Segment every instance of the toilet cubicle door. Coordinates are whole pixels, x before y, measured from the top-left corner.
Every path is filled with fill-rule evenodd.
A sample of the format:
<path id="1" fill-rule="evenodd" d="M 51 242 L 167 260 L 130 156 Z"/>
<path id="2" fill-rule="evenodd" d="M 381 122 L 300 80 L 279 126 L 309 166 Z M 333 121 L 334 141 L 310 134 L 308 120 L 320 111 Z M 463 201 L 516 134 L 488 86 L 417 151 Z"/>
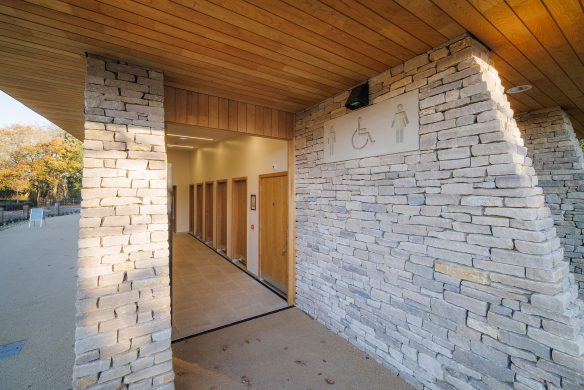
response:
<path id="1" fill-rule="evenodd" d="M 247 211 L 248 213 L 247 202 L 248 195 L 247 192 L 247 178 L 234 178 L 232 181 L 232 197 L 231 220 L 231 258 L 242 260 L 244 265 L 246 263 L 247 255 Z"/>
<path id="2" fill-rule="evenodd" d="M 260 216 L 259 226 L 260 230 L 260 278 L 284 293 L 287 293 L 288 279 L 288 236 L 289 232 L 288 219 L 288 176 L 286 172 L 260 176 L 259 210 Z"/>

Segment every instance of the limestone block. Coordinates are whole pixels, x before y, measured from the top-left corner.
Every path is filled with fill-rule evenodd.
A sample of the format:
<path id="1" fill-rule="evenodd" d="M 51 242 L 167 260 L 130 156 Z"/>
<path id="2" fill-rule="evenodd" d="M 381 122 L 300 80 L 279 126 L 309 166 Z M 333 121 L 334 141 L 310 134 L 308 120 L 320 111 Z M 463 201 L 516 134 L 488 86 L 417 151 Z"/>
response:
<path id="1" fill-rule="evenodd" d="M 531 297 L 531 304 L 551 311 L 555 311 L 560 313 L 567 309 L 571 302 L 571 294 L 567 291 L 555 295 L 533 294 Z"/>
<path id="2" fill-rule="evenodd" d="M 461 307 L 474 313 L 482 316 L 486 316 L 488 304 L 485 302 L 459 294 L 454 293 L 450 291 L 444 291 L 444 299 L 448 302 L 454 305 Z"/>
<path id="3" fill-rule="evenodd" d="M 528 336 L 533 339 L 546 345 L 550 345 L 554 349 L 574 357 L 580 357 L 584 352 L 584 338 L 582 335 L 578 335 L 575 339 L 566 339 L 540 329 L 528 326 Z"/>
<path id="4" fill-rule="evenodd" d="M 490 280 L 489 276 L 487 272 L 480 271 L 470 267 L 467 267 L 452 263 L 444 262 L 440 260 L 436 260 L 435 265 L 436 272 L 440 272 L 462 280 L 467 280 L 482 284 L 490 284 Z"/>

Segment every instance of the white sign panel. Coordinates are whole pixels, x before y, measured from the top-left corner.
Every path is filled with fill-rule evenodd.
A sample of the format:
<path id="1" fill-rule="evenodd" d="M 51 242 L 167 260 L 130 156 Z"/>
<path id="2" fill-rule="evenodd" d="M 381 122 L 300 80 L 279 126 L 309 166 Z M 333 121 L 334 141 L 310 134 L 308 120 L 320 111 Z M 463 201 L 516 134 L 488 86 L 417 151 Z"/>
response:
<path id="1" fill-rule="evenodd" d="M 415 90 L 349 113 L 341 117 L 325 122 L 324 127 L 324 162 L 332 162 L 404 152 L 419 149 L 419 120 L 418 91 Z"/>

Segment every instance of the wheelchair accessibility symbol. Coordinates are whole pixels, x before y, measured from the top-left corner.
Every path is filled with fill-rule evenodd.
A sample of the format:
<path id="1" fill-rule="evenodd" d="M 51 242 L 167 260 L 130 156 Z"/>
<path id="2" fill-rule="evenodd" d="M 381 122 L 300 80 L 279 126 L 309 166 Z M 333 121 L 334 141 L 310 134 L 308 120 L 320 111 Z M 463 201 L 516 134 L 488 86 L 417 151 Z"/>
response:
<path id="1" fill-rule="evenodd" d="M 354 132 L 352 138 L 352 145 L 354 149 L 359 150 L 364 148 L 370 141 L 373 145 L 375 142 L 367 128 L 361 128 L 361 117 L 358 117 L 358 124 L 357 128 Z"/>

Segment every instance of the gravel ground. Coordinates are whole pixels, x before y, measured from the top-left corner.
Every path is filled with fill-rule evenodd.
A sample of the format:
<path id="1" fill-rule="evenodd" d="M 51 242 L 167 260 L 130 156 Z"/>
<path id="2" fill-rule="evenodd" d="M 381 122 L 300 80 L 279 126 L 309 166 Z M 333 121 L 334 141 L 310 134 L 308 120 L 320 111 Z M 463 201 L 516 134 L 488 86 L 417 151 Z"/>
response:
<path id="1" fill-rule="evenodd" d="M 28 389 L 69 389 L 71 385 L 71 376 L 74 359 L 73 342 L 74 344 L 77 246 L 79 229 L 79 214 L 48 219 L 44 227 L 29 227 L 24 222 L 0 231 L 0 334 L 0 345 L 25 340 L 24 346 L 18 355 L 0 360 L 0 388 L 9 390 Z"/>

